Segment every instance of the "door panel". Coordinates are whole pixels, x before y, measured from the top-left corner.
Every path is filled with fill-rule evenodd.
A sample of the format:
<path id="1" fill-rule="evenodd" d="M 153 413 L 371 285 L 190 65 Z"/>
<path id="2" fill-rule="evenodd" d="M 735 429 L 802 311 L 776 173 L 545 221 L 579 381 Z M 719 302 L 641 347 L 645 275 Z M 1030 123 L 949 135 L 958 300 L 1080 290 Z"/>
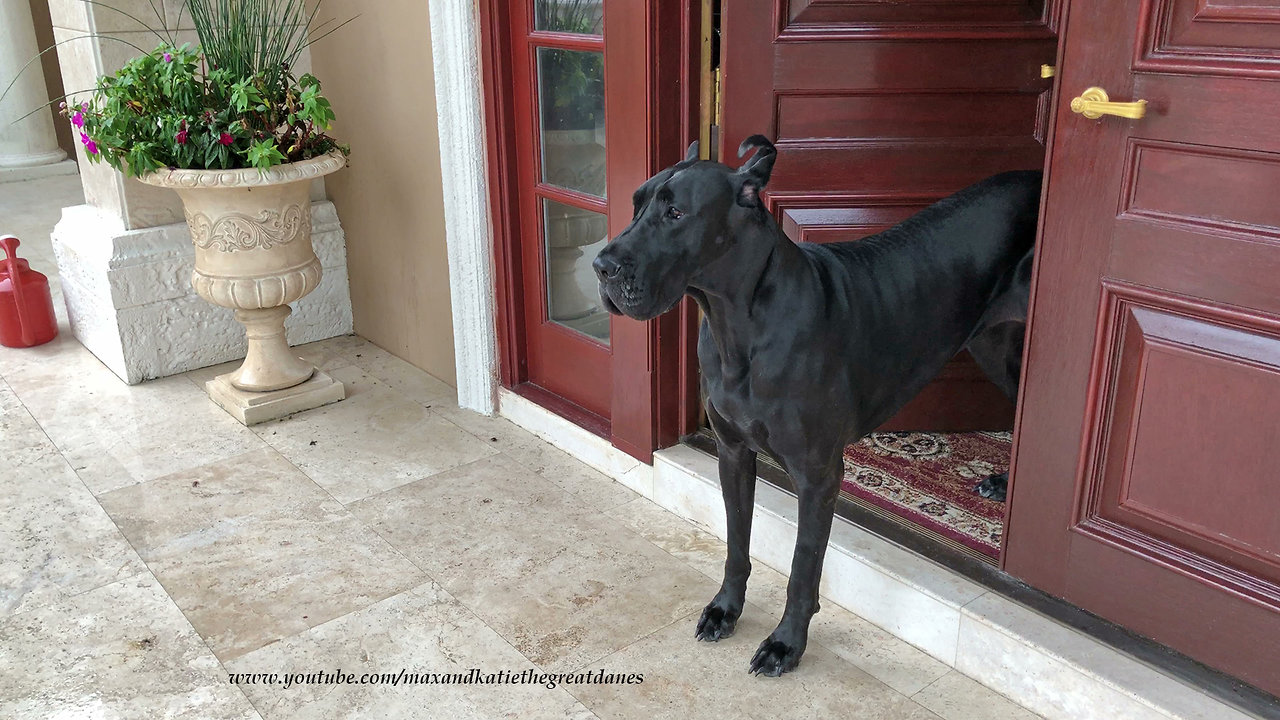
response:
<path id="1" fill-rule="evenodd" d="M 600 418 L 597 424 L 607 423 L 611 402 L 611 373 L 610 322 L 595 293 L 590 268 L 591 259 L 608 238 L 606 179 L 609 149 L 606 139 L 606 106 L 611 89 L 604 78 L 605 42 L 603 34 L 603 0 L 586 0 L 571 7 L 545 0 L 511 3 L 512 72 L 516 145 L 516 161 L 526 380 Z"/>
<path id="2" fill-rule="evenodd" d="M 980 179 L 1005 170 L 1042 168 L 1050 82 L 1040 78 L 1040 65 L 1053 62 L 1056 40 L 1049 21 L 1055 7 L 1029 0 L 940 2 L 852 3 L 842 0 L 773 0 L 767 10 L 742 3 L 724 4 L 722 157 L 729 159 L 743 138 L 761 132 L 775 139 L 780 153 L 765 200 L 792 240 L 818 242 L 853 240 L 885 229 L 933 202 Z M 1014 407 L 983 376 L 971 359 L 964 354 L 883 429 L 946 430 L 1003 429 L 1011 425 Z"/>
<path id="3" fill-rule="evenodd" d="M 1280 140 L 1273 121 L 1280 108 L 1280 18 L 1274 9 L 1223 2 L 1071 0 L 1065 24 L 1059 91 L 1037 265 L 1005 551 L 1006 570 L 1040 588 L 1274 693 L 1280 692 L 1280 472 L 1280 206 Z M 1115 101 L 1148 100 L 1146 117 L 1087 119 L 1068 110 L 1069 100 L 1091 85 L 1104 87 Z"/>

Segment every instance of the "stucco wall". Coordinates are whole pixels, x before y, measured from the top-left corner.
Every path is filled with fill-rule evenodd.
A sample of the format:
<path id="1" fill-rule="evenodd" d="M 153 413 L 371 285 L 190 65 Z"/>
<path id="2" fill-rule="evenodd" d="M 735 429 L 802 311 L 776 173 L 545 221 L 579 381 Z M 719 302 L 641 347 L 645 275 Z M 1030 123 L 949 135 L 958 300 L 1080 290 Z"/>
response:
<path id="1" fill-rule="evenodd" d="M 325 0 L 320 19 L 360 17 L 312 47 L 314 71 L 338 114 L 334 132 L 353 149 L 350 168 L 327 179 L 328 195 L 336 205 L 347 235 L 350 284 L 356 332 L 435 376 L 456 386 L 452 327 L 428 7 L 425 0 Z"/>

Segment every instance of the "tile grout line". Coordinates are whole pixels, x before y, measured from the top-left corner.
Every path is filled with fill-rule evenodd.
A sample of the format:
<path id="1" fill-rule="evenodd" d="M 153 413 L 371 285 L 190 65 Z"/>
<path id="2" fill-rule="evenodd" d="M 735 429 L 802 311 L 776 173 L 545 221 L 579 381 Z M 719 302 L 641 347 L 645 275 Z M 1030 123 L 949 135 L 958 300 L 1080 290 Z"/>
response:
<path id="1" fill-rule="evenodd" d="M 223 659 L 219 657 L 207 640 L 195 627 L 188 615 L 172 596 L 169 590 L 155 573 L 136 547 L 123 532 L 116 521 L 101 503 L 98 495 L 89 490 L 83 479 L 62 453 L 62 449 L 49 437 L 32 415 L 33 420 L 45 435 L 54 449 L 58 451 L 63 460 L 86 488 L 99 507 L 112 523 L 125 542 L 133 551 L 146 570 L 165 594 L 167 599 L 181 614 L 194 634 L 223 670 L 224 677 L 229 677 L 229 672 Z M 241 455 L 266 450 L 277 456 L 304 477 L 316 487 L 327 497 L 349 514 L 363 528 L 369 531 L 381 541 L 397 555 L 416 568 L 430 581 L 443 588 L 433 577 L 414 562 L 373 528 L 369 528 L 360 518 L 351 513 L 347 505 L 339 501 L 325 488 L 318 483 L 308 474 L 300 468 L 251 428 L 247 428 L 262 447 L 234 455 L 229 458 L 223 458 L 188 469 L 193 470 L 206 465 L 220 463 Z M 405 591 L 402 589 L 372 602 L 364 608 L 356 608 L 340 615 L 328 619 L 318 624 L 292 634 L 277 638 L 262 646 L 244 652 L 229 660 L 233 660 L 263 648 L 287 638 L 291 638 L 306 632 L 311 629 L 346 616 L 363 609 L 397 596 Z M 261 716 L 262 712 L 237 684 L 236 688 L 255 711 Z M 22 405 L 30 417 L 30 412 L 17 394 L 6 382 L 6 385 Z M 184 373 L 189 381 L 199 389 L 203 390 L 202 385 L 194 381 L 188 373 Z M 167 476 L 162 476 L 137 483 L 133 486 L 141 485 L 161 479 Z M 341 369 L 355 366 L 352 362 L 335 369 Z M 105 584 L 99 587 L 105 587 L 116 582 L 122 582 L 126 579 Z"/>
<path id="2" fill-rule="evenodd" d="M 78 471 L 66 456 L 62 448 L 52 440 L 44 426 L 37 420 L 15 390 L 8 384 L 7 379 L 0 377 L 0 383 L 14 396 L 25 415 L 29 418 L 61 460 L 81 484 L 81 486 L 99 509 L 112 525 L 120 539 L 133 551 L 146 572 L 159 582 L 146 563 L 112 517 L 101 504 L 99 497 L 88 486 Z M 70 594 L 59 593 L 57 597 L 66 599 L 75 598 L 117 583 L 129 580 L 143 573 L 139 573 L 127 577 L 114 579 L 82 591 Z M 7 616 L 12 618 L 27 611 L 21 611 Z"/>
<path id="3" fill-rule="evenodd" d="M 820 647 L 828 652 L 840 662 L 866 675 L 872 680 L 878 683 L 894 693 L 914 703 L 914 695 L 908 695 L 900 691 L 881 679 L 873 675 L 867 670 L 843 656 L 822 642 L 810 640 L 809 645 Z M 689 525 L 696 532 L 701 533 L 721 543 L 724 543 L 712 534 L 698 527 L 688 520 L 674 513 L 653 501 L 646 498 L 639 497 L 628 501 L 628 503 L 623 503 L 623 505 L 643 499 L 653 504 L 663 512 Z M 700 569 L 691 563 L 659 546 L 646 538 L 639 536 L 641 540 L 648 542 L 659 550 L 691 569 L 701 574 L 714 582 L 717 578 Z M 649 637 L 650 636 L 673 625 L 680 620 L 677 620 L 645 636 L 610 654 L 605 656 L 606 658 Z M 855 617 L 874 626 L 874 623 L 872 623 L 856 613 L 844 607 L 830 598 L 821 596 L 843 611 L 849 613 Z M 747 604 L 754 607 L 766 616 L 773 619 L 776 615 L 757 603 L 747 600 Z M 955 671 L 953 666 L 948 666 L 947 672 L 929 683 L 924 687 L 927 687 L 935 683 L 948 673 Z M 696 610 L 681 620 L 691 617 L 701 612 L 700 610 Z M 766 565 L 765 567 L 786 577 L 786 575 L 777 570 Z M 623 527 L 622 529 L 638 534 L 628 528 Z M 915 694 L 923 692 L 923 688 Z M 911 647 L 917 649 L 913 644 Z"/>

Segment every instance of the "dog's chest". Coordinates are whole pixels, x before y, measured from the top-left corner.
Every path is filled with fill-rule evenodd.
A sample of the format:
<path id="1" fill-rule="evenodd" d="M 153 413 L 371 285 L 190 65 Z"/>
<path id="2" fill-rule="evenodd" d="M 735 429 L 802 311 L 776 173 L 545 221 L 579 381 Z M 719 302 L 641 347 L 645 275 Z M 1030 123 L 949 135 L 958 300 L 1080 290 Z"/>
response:
<path id="1" fill-rule="evenodd" d="M 768 451 L 771 435 L 770 421 L 777 414 L 769 409 L 777 407 L 778 403 L 770 400 L 762 395 L 760 379 L 751 377 L 750 367 L 736 367 L 722 363 L 718 354 L 714 350 L 702 360 L 702 381 L 707 400 L 715 412 L 732 431 L 748 442 L 754 449 Z"/>

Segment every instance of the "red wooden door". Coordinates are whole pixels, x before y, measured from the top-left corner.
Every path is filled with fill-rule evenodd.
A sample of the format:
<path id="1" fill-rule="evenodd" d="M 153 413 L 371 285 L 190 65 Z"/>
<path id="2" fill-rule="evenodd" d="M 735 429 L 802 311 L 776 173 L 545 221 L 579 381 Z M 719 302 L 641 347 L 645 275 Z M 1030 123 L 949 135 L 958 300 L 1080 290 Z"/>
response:
<path id="1" fill-rule="evenodd" d="M 631 65 L 643 59 L 613 52 L 606 40 L 604 0 L 530 0 L 510 3 L 511 59 L 518 213 L 518 224 L 525 381 L 595 416 L 597 429 L 606 428 L 611 414 L 613 337 L 611 317 L 600 304 L 590 262 L 610 237 L 610 190 L 617 190 L 614 178 L 626 174 L 626 165 L 636 165 L 629 148 L 616 148 L 610 139 L 646 131 L 642 88 L 626 81 L 611 82 L 605 67 Z M 629 204 L 629 191 L 621 196 Z"/>
<path id="2" fill-rule="evenodd" d="M 1071 602 L 1276 694 L 1280 691 L 1280 318 L 1280 7 L 1243 0 L 1149 0 L 1131 3 L 1072 0 L 1067 11 L 1027 355 L 1004 558 L 1008 572 Z M 1114 101 L 1147 100 L 1144 119 L 1087 118 L 1068 109 L 1071 100 L 1093 85 L 1105 89 Z"/>
<path id="3" fill-rule="evenodd" d="M 480 0 L 490 176 L 493 215 L 502 382 L 594 432 L 608 436 L 615 445 L 647 462 L 654 447 L 675 441 L 682 376 L 680 341 L 687 318 L 672 314 L 644 323 L 609 316 L 600 309 L 590 263 L 607 238 L 620 232 L 631 219 L 630 193 L 650 175 L 680 158 L 697 121 L 696 88 L 685 82 L 697 60 L 696 17 L 688 0 Z"/>
<path id="4" fill-rule="evenodd" d="M 1052 25 L 1053 9 L 1040 0 L 941 3 L 925 0 L 884 3 L 852 3 L 841 0 L 771 0 L 767 3 L 725 2 L 723 10 L 723 159 L 747 136 L 762 132 L 775 140 L 780 153 L 767 194 L 768 205 L 793 240 L 821 242 L 856 239 L 883 230 L 937 200 L 980 179 L 1005 170 L 1042 168 L 1049 82 L 1040 78 L 1040 65 L 1054 62 L 1056 42 Z M 1010 427 L 1014 408 L 964 353 L 929 387 L 885 427 L 892 429 L 941 430 L 998 429 Z"/>

